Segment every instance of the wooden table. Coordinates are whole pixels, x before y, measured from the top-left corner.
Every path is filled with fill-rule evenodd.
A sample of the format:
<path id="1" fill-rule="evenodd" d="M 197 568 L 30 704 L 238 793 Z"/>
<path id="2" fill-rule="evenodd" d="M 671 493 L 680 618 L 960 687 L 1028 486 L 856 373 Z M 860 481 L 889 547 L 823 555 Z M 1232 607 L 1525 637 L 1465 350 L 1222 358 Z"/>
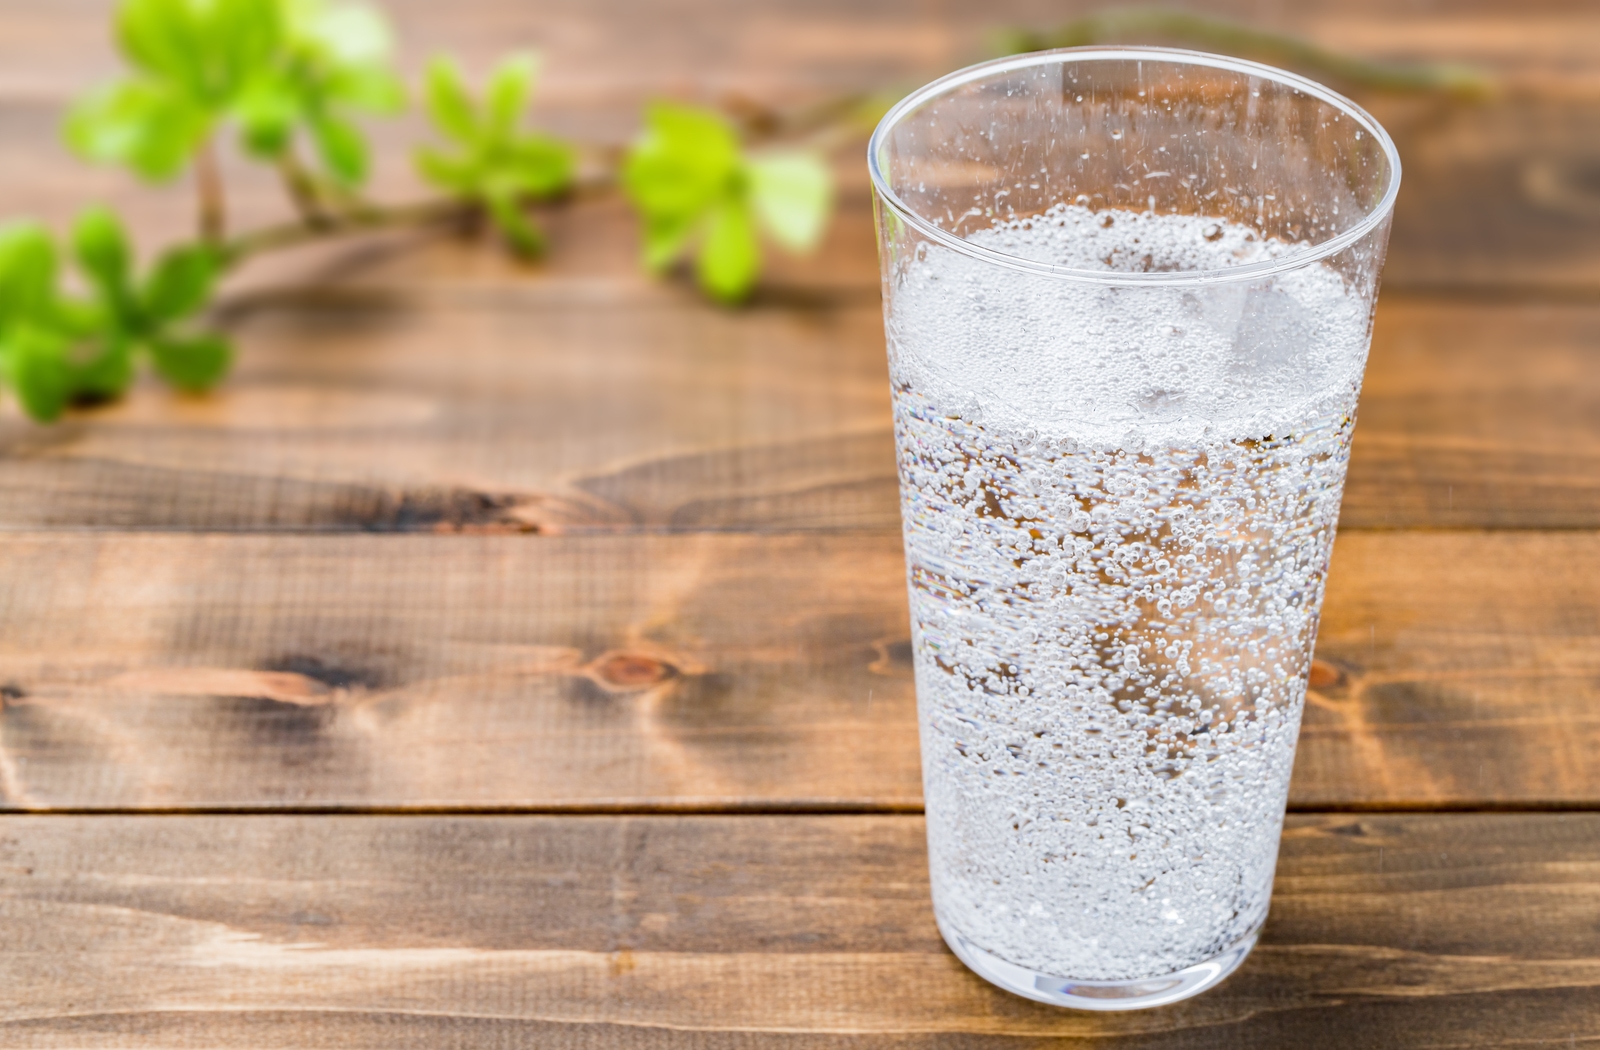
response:
<path id="1" fill-rule="evenodd" d="M 865 176 L 850 155 L 839 218 L 821 257 L 777 265 L 751 308 L 729 313 L 635 275 L 632 221 L 603 199 L 552 216 L 553 259 L 531 270 L 455 241 L 390 239 L 301 255 L 247 275 L 227 314 L 244 350 L 235 377 L 212 399 L 183 400 L 154 385 L 49 429 L 0 418 L 0 1047 L 983 1047 L 1572 1047 L 1600 1043 L 1600 134 L 1600 14 L 1589 0 L 1462 0 L 1429 8 L 1372 0 L 1253 5 L 1226 9 L 1357 52 L 1471 60 L 1497 73 L 1504 91 L 1487 105 L 1373 99 L 1407 164 L 1318 652 L 1328 667 L 1308 705 L 1271 921 L 1252 959 L 1218 991 L 1170 1009 L 1110 1018 L 1057 1011 L 999 993 L 964 970 L 938 941 L 928 902 L 887 392 Z M 543 109 L 553 127 L 621 142 L 645 96 L 738 90 L 777 103 L 939 73 L 975 55 L 984 24 L 1064 19 L 1072 8 L 1049 2 L 406 0 L 390 5 L 413 52 L 447 48 L 470 58 L 537 43 L 549 56 Z M 101 0 L 3 0 L 0 20 L 0 179 L 7 211 L 61 219 L 92 196 L 132 209 L 148 242 L 177 234 L 189 220 L 189 199 L 68 162 L 52 130 L 62 99 L 113 68 Z M 277 214 L 273 188 L 246 175 L 232 202 L 243 219 Z"/>

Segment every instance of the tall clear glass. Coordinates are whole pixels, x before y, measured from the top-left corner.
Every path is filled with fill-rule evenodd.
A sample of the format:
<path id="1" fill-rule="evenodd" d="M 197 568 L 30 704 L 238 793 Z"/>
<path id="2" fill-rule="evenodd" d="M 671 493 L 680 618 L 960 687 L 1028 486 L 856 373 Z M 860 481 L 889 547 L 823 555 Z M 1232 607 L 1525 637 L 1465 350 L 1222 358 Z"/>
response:
<path id="1" fill-rule="evenodd" d="M 918 90 L 886 116 L 870 142 L 899 463 L 934 907 L 945 941 L 973 970 L 1005 989 L 1046 1002 L 1098 1011 L 1173 1003 L 1221 981 L 1251 950 L 1265 917 L 1400 163 L 1388 135 L 1364 110 L 1313 82 L 1266 66 L 1198 53 L 1152 48 L 1093 48 L 1029 54 L 971 67 Z"/>

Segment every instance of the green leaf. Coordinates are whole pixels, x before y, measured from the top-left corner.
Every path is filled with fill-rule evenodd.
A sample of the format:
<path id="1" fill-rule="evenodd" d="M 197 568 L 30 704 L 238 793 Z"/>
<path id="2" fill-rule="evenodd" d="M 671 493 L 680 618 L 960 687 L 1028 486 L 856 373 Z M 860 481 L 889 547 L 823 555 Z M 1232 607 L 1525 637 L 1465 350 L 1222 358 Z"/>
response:
<path id="1" fill-rule="evenodd" d="M 30 325 L 9 328 L 0 342 L 0 353 L 4 358 L 9 380 L 27 414 L 38 422 L 49 422 L 59 417 L 72 393 L 72 371 L 67 358 L 68 345 L 64 336 Z"/>
<path id="2" fill-rule="evenodd" d="M 506 216 L 500 223 L 512 245 L 525 254 L 543 249 L 543 238 L 510 213 L 516 204 L 561 193 L 573 183 L 577 154 L 569 144 L 545 133 L 520 131 L 519 126 L 530 97 L 536 66 L 532 56 L 521 56 L 502 63 L 492 75 L 481 102 L 472 99 L 456 66 L 446 61 L 436 62 L 429 70 L 428 103 L 436 125 L 460 147 L 453 152 L 426 148 L 417 153 L 417 166 L 426 180 L 482 205 L 493 216 Z"/>
<path id="3" fill-rule="evenodd" d="M 118 40 L 131 63 L 154 80 L 164 81 L 190 101 L 215 113 L 227 108 L 251 79 L 264 71 L 277 55 L 283 38 L 279 0 L 124 0 L 118 15 Z"/>
<path id="4" fill-rule="evenodd" d="M 221 336 L 209 332 L 180 338 L 164 337 L 150 341 L 150 350 L 157 371 L 173 385 L 184 390 L 198 392 L 212 387 L 225 376 L 232 363 L 233 351 L 230 343 Z"/>
<path id="5" fill-rule="evenodd" d="M 476 106 L 468 93 L 459 69 L 452 60 L 436 59 L 428 68 L 425 86 L 425 100 L 429 115 L 440 131 L 464 145 L 476 144 L 480 138 L 479 118 Z"/>
<path id="6" fill-rule="evenodd" d="M 308 112 L 324 113 L 341 106 L 377 113 L 393 113 L 404 107 L 405 95 L 403 82 L 388 66 L 393 36 L 382 13 L 365 4 L 329 4 L 319 0 L 278 0 L 285 5 L 289 30 L 291 59 L 279 77 L 295 82 Z"/>
<path id="7" fill-rule="evenodd" d="M 753 172 L 742 156 L 738 136 L 728 121 L 710 110 L 661 102 L 646 112 L 645 130 L 625 160 L 622 176 L 625 191 L 644 219 L 644 264 L 657 272 L 667 267 L 700 236 L 696 267 L 699 282 L 711 295 L 728 303 L 744 298 L 754 286 L 761 264 L 751 197 Z"/>
<path id="8" fill-rule="evenodd" d="M 49 328 L 72 342 L 90 341 L 99 339 L 129 323 L 138 324 L 136 304 L 128 303 L 126 313 L 101 301 L 84 301 L 58 296 L 46 315 Z"/>
<path id="9" fill-rule="evenodd" d="M 815 248 L 824 232 L 832 202 L 832 179 L 830 170 L 822 158 L 810 153 L 786 153 L 751 159 L 749 166 L 752 202 L 764 227 L 777 243 L 791 251 L 806 252 Z"/>
<path id="10" fill-rule="evenodd" d="M 492 73 L 485 95 L 488 114 L 488 137 L 504 139 L 514 132 L 528 103 L 537 66 L 534 57 L 522 54 L 502 62 Z"/>
<path id="11" fill-rule="evenodd" d="M 84 360 L 70 364 L 71 400 L 78 401 L 111 399 L 125 392 L 135 376 L 130 342 L 126 338 L 113 337 L 101 341 L 98 351 Z"/>
<path id="12" fill-rule="evenodd" d="M 725 120 L 710 111 L 668 103 L 657 103 L 646 112 L 646 130 L 628 154 L 622 172 L 622 183 L 629 197 L 646 217 L 689 216 L 703 212 L 730 193 L 741 169 L 737 136 Z"/>
<path id="13" fill-rule="evenodd" d="M 55 314 L 56 287 L 59 264 L 55 244 L 47 231 L 36 223 L 18 223 L 0 227 L 0 332 L 21 325 L 49 323 Z"/>
<path id="14" fill-rule="evenodd" d="M 382 64 L 390 48 L 389 30 L 378 12 L 362 5 L 330 5 L 318 0 L 269 0 L 282 6 L 288 44 L 271 68 L 253 78 L 229 112 L 239 122 L 247 149 L 259 156 L 281 159 L 299 129 L 307 133 L 327 170 L 337 182 L 351 188 L 364 182 L 369 170 L 369 149 L 359 129 L 345 116 L 349 111 L 394 112 L 404 106 L 404 91 L 400 78 Z"/>
<path id="15" fill-rule="evenodd" d="M 490 194 L 485 201 L 488 212 L 496 227 L 516 254 L 528 258 L 536 257 L 544 252 L 545 240 L 542 234 L 528 217 L 514 196 L 507 194 Z"/>
<path id="16" fill-rule="evenodd" d="M 196 105 L 163 85 L 146 81 L 126 81 L 88 95 L 74 107 L 66 123 L 66 139 L 72 148 L 87 159 L 124 164 L 149 180 L 167 180 L 180 172 L 210 131 L 210 119 Z"/>
<path id="17" fill-rule="evenodd" d="M 731 199 L 725 201 L 712 212 L 698 260 L 697 272 L 702 287 L 715 297 L 726 302 L 735 302 L 744 298 L 753 287 L 759 274 L 760 260 L 754 225 L 748 205 L 742 201 Z"/>
<path id="18" fill-rule="evenodd" d="M 416 161 L 419 172 L 427 181 L 442 189 L 466 196 L 476 195 L 479 179 L 479 166 L 470 161 L 445 155 L 423 147 L 416 155 Z"/>
<path id="19" fill-rule="evenodd" d="M 735 167 L 739 160 L 739 142 L 736 132 L 726 119 L 717 112 L 704 108 L 666 102 L 652 104 L 646 113 L 646 134 L 655 140 L 662 149 L 709 172 L 722 172 Z"/>
<path id="20" fill-rule="evenodd" d="M 169 323 L 191 316 L 205 306 L 222 271 L 222 259 L 212 247 L 198 245 L 168 251 L 156 264 L 146 283 L 142 297 L 146 314 L 157 323 Z"/>
<path id="21" fill-rule="evenodd" d="M 119 219 L 107 209 L 97 206 L 82 213 L 72 227 L 72 241 L 75 257 L 85 273 L 104 292 L 119 294 L 125 292 L 128 287 L 132 256 L 126 233 Z"/>
<path id="22" fill-rule="evenodd" d="M 517 140 L 506 149 L 505 170 L 521 194 L 534 197 L 552 197 L 567 189 L 573 181 L 577 161 L 570 146 L 555 137 L 535 133 Z"/>
<path id="23" fill-rule="evenodd" d="M 119 219 L 106 208 L 92 208 L 79 216 L 72 229 L 71 240 L 74 255 L 80 267 L 98 293 L 104 309 L 117 327 L 136 331 L 142 324 L 141 311 L 131 286 L 132 252 L 126 233 Z M 87 323 L 80 323 L 74 327 L 93 327 Z"/>
<path id="24" fill-rule="evenodd" d="M 210 45 L 212 62 L 208 72 L 208 87 L 218 109 L 227 106 L 257 77 L 265 73 L 278 57 L 284 41 L 284 24 L 281 0 L 200 0 L 205 12 L 201 17 L 202 37 Z"/>
<path id="25" fill-rule="evenodd" d="M 702 216 L 674 214 L 668 216 L 647 218 L 644 227 L 644 266 L 653 273 L 662 273 L 682 255 L 693 236 L 704 224 Z"/>
<path id="26" fill-rule="evenodd" d="M 294 134 L 295 126 L 302 113 L 301 101 L 290 82 L 280 77 L 263 77 L 257 79 L 233 107 L 232 114 L 239 126 L 242 140 L 247 151 L 259 157 L 279 158 L 288 147 Z"/>
<path id="27" fill-rule="evenodd" d="M 310 129 L 323 163 L 337 181 L 348 187 L 358 186 L 365 181 L 369 168 L 369 155 L 367 143 L 359 131 L 351 124 L 334 117 L 324 115 L 311 122 Z"/>
<path id="28" fill-rule="evenodd" d="M 197 95 L 204 92 L 206 79 L 202 62 L 204 31 L 194 5 L 187 0 L 124 0 L 117 14 L 117 38 L 124 55 L 135 67 L 156 78 L 168 80 L 180 85 L 189 93 Z"/>
<path id="29" fill-rule="evenodd" d="M 405 108 L 406 94 L 403 81 L 389 70 L 375 67 L 333 70 L 329 73 L 322 84 L 327 101 L 376 114 L 393 114 Z"/>
<path id="30" fill-rule="evenodd" d="M 298 39 L 314 44 L 332 63 L 348 66 L 370 65 L 387 61 L 393 50 L 393 35 L 385 18 L 380 11 L 366 4 L 343 3 L 335 5 L 301 0 L 289 4 L 291 30 Z"/>
<path id="31" fill-rule="evenodd" d="M 76 106 L 67 123 L 67 140 L 82 156 L 127 165 L 146 178 L 160 180 L 177 175 L 211 132 L 216 121 L 238 109 L 246 143 L 253 152 L 270 156 L 281 151 L 287 141 L 292 106 L 280 90 L 275 96 L 259 86 L 278 65 L 284 40 L 281 7 L 287 0 L 123 0 L 117 15 L 118 40 L 136 75 L 90 95 Z"/>

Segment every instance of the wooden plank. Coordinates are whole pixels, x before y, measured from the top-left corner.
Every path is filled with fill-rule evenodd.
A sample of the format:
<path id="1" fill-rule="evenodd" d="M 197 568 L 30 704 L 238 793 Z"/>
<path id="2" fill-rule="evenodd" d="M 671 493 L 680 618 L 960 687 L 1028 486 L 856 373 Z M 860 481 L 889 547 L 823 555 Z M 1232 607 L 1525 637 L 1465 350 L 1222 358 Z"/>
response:
<path id="1" fill-rule="evenodd" d="M 1535 294 L 1595 298 L 1600 292 L 1600 201 L 1595 188 L 1596 158 L 1590 145 L 1600 133 L 1600 105 L 1592 101 L 1547 101 L 1515 96 L 1482 105 L 1412 100 L 1368 100 L 1395 136 L 1406 168 L 1384 278 L 1389 290 L 1469 289 L 1498 296 Z M 195 207 L 186 186 L 146 187 L 113 170 L 89 167 L 70 159 L 59 144 L 58 113 L 53 105 L 13 100 L 0 103 L 0 155 L 17 158 L 0 171 L 7 215 L 30 215 L 62 227 L 89 202 L 107 202 L 127 215 L 140 242 L 153 247 L 192 235 Z M 878 287 L 863 139 L 841 146 L 834 159 L 840 175 L 840 200 L 834 225 L 818 257 L 793 261 L 779 255 L 764 280 L 780 296 L 868 295 Z M 551 266 L 565 273 L 603 257 L 624 289 L 638 288 L 636 224 L 614 203 L 553 221 Z M 481 248 L 469 254 L 450 246 L 436 250 L 433 265 L 375 268 L 364 279 L 392 291 L 448 278 L 456 284 L 500 286 L 530 282 L 529 269 Z M 228 165 L 231 214 L 242 227 L 255 227 L 289 217 L 282 195 L 273 179 L 241 162 Z M 392 200 L 416 199 L 421 193 L 407 157 L 424 133 L 412 122 L 381 134 L 375 195 Z M 273 264 L 263 273 L 291 283 L 315 286 L 323 276 L 301 264 Z M 606 117 L 617 142 L 626 141 L 636 130 L 636 108 Z M 591 139 L 597 118 L 574 121 Z"/>
<path id="2" fill-rule="evenodd" d="M 898 527 L 898 515 L 881 315 L 876 305 L 839 309 L 758 308 L 740 316 L 663 296 L 655 303 L 618 305 L 582 292 L 563 302 L 483 302 L 432 307 L 375 302 L 259 315 L 244 327 L 247 354 L 237 377 L 214 398 L 188 401 L 150 384 L 124 400 L 43 430 L 16 418 L 0 426 L 0 489 L 8 492 L 0 518 L 7 525 L 248 530 L 426 530 L 455 527 L 570 529 Z"/>
<path id="3" fill-rule="evenodd" d="M 12 805 L 500 805 L 852 803 L 863 798 L 914 806 L 918 773 L 914 740 L 906 735 L 910 690 L 900 549 L 880 536 L 763 539 L 709 534 L 681 538 L 359 537 L 320 539 L 38 535 L 3 539 L 0 681 L 13 684 L 2 731 L 13 769 Z M 45 640 L 65 626 L 65 648 Z"/>
<path id="4" fill-rule="evenodd" d="M 0 538 L 0 784 L 9 808 L 366 807 L 916 808 L 921 801 L 901 551 L 893 533 L 772 535 L 318 537 L 23 534 Z M 1600 696 L 1600 533 L 1349 532 L 1338 539 L 1318 653 L 1334 673 L 1310 700 L 1291 798 L 1297 807 L 1589 805 L 1600 799 Z"/>
<path id="5" fill-rule="evenodd" d="M 1568 706 L 1600 682 L 1600 594 L 1594 586 L 1600 537 L 1592 533 L 1414 533 L 1342 535 L 1336 546 L 1316 654 L 1341 674 L 1311 695 L 1304 719 L 1292 803 L 1307 808 L 1344 804 L 1390 806 L 1587 804 L 1598 797 L 1592 757 L 1600 743 L 1600 725 L 1587 701 Z"/>
<path id="6" fill-rule="evenodd" d="M 1332 45 L 1381 56 L 1476 62 L 1503 77 L 1501 95 L 1485 106 L 1364 97 L 1397 136 L 1408 169 L 1386 278 L 1391 288 L 1469 287 L 1498 293 L 1538 291 L 1591 296 L 1600 292 L 1600 209 L 1592 144 L 1600 130 L 1600 18 L 1581 0 L 1526 5 L 1464 4 L 1416 15 L 1373 0 L 1358 6 L 1326 0 L 1272 13 L 1240 0 L 1202 6 L 1258 24 L 1305 32 Z M 584 140 L 621 144 L 635 135 L 640 105 L 663 94 L 713 101 L 733 93 L 787 106 L 842 92 L 912 86 L 984 55 L 986 32 L 999 23 L 1053 24 L 1098 4 L 1049 5 L 1032 0 L 932 9 L 903 0 L 866 4 L 757 4 L 704 0 L 685 6 L 568 1 L 534 5 L 479 2 L 447 5 L 410 0 L 391 4 L 413 67 L 436 48 L 482 61 L 511 47 L 541 46 L 550 58 L 540 95 L 541 119 Z M 10 158 L 0 177 L 8 214 L 35 214 L 60 224 L 88 201 L 108 200 L 130 215 L 139 234 L 152 244 L 186 234 L 195 213 L 186 189 L 138 187 L 120 173 L 73 163 L 59 143 L 58 114 L 65 100 L 116 71 L 106 19 L 109 0 L 0 7 L 0 152 Z M 876 287 L 860 141 L 838 156 L 847 177 L 836 251 L 815 262 L 781 266 L 770 278 L 776 287 L 810 291 Z M 250 225 L 286 213 L 274 179 L 235 160 L 228 164 L 231 211 Z M 418 189 L 407 158 L 424 130 L 412 119 L 380 132 L 379 194 L 408 196 Z M 633 230 L 588 227 L 574 237 L 557 237 L 557 257 L 586 250 L 575 242 L 618 234 L 620 253 L 631 265 Z M 482 267 L 462 268 L 482 280 Z"/>
<path id="7" fill-rule="evenodd" d="M 540 289 L 406 299 L 364 296 L 252 313 L 240 324 L 245 353 L 237 376 L 212 399 L 184 399 L 148 383 L 120 403 L 78 413 L 54 428 L 39 428 L 13 415 L 0 423 L 0 527 L 284 531 L 897 529 L 898 509 L 881 320 L 877 304 L 764 305 L 733 315 L 663 294 L 618 306 L 574 278 L 561 297 Z M 1476 304 L 1393 296 L 1380 309 L 1342 518 L 1343 527 L 1597 527 L 1600 520 L 1600 306 Z"/>
<path id="8" fill-rule="evenodd" d="M 1057 1010 L 1004 994 L 969 973 L 940 945 L 928 903 L 921 821 L 915 817 L 725 818 L 8 818 L 0 823 L 0 912 L 7 930 L 0 1046 L 52 1047 L 510 1045 L 705 1048 L 1159 1047 L 1579 1047 L 1600 1027 L 1600 963 L 1592 932 L 1600 916 L 1600 816 L 1572 814 L 1291 818 L 1280 857 L 1277 892 L 1264 940 L 1239 972 L 1215 991 L 1170 1009 L 1106 1016 Z"/>
<path id="9" fill-rule="evenodd" d="M 1591 528 L 1600 523 L 1600 308 L 1554 304 L 1492 305 L 1399 297 L 1380 302 L 1341 517 L 1341 528 L 1429 527 Z"/>
<path id="10" fill-rule="evenodd" d="M 900 79 L 924 79 L 984 55 L 984 33 L 1002 25 L 1053 26 L 1102 7 L 1093 0 L 998 0 L 989 4 L 927 7 L 907 0 L 832 0 L 754 5 L 731 0 L 655 5 L 625 0 L 550 0 L 536 5 L 466 0 L 442 8 L 428 0 L 384 0 L 411 63 L 438 49 L 478 64 L 516 47 L 538 47 L 551 58 L 543 94 L 556 105 L 571 106 L 694 86 L 712 91 L 726 83 L 787 88 L 799 83 L 860 85 Z M 1212 0 L 1192 6 L 1268 29 L 1302 34 L 1330 47 L 1378 58 L 1469 62 L 1511 79 L 1518 89 L 1568 93 L 1593 90 L 1599 22 L 1586 0 L 1538 0 L 1512 5 L 1503 0 L 1455 0 L 1419 8 L 1373 0 L 1307 0 L 1293 5 L 1264 7 L 1249 0 Z M 65 98 L 116 70 L 107 17 L 114 0 L 57 0 L 49 5 L 10 0 L 0 5 L 0 94 Z"/>
<path id="11" fill-rule="evenodd" d="M 1446 106 L 1416 102 L 1379 107 L 1380 118 L 1394 135 L 1405 168 L 1383 280 L 1390 290 L 1469 289 L 1493 297 L 1539 293 L 1593 298 L 1600 287 L 1600 254 L 1592 250 L 1600 229 L 1600 192 L 1595 191 L 1596 156 L 1591 149 L 1560 146 L 1561 141 L 1593 141 L 1600 130 L 1600 106 L 1591 101 L 1566 105 L 1507 100 L 1484 106 Z"/>

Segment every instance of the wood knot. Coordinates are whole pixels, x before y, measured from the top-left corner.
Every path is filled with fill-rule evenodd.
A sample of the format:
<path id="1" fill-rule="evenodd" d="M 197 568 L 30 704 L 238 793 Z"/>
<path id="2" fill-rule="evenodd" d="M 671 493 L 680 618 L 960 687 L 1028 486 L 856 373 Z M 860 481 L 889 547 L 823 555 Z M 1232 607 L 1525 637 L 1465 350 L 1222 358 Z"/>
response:
<path id="1" fill-rule="evenodd" d="M 1331 664 L 1321 660 L 1313 660 L 1308 677 L 1308 683 L 1311 689 L 1323 689 L 1335 687 L 1345 683 L 1345 675 L 1340 669 Z"/>
<path id="2" fill-rule="evenodd" d="M 673 665 L 651 656 L 634 653 L 615 653 L 599 658 L 592 667 L 592 675 L 599 684 L 613 690 L 628 691 L 650 688 L 677 675 L 678 671 Z"/>
<path id="3" fill-rule="evenodd" d="M 908 639 L 880 639 L 871 643 L 876 657 L 868 667 L 868 672 L 879 675 L 890 676 L 895 674 L 897 669 L 910 671 L 913 657 L 912 642 Z"/>

